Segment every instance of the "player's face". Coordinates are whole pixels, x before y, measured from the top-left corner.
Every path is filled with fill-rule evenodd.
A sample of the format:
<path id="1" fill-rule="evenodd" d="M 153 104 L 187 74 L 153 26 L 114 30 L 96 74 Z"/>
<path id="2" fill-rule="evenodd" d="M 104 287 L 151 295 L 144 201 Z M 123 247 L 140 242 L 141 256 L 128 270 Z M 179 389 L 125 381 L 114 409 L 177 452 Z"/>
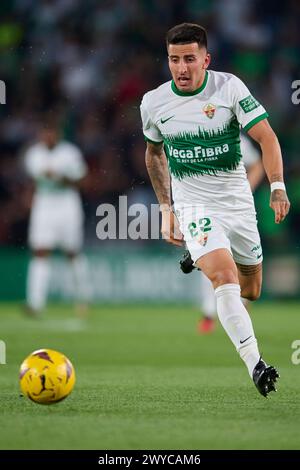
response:
<path id="1" fill-rule="evenodd" d="M 59 139 L 59 134 L 57 129 L 53 128 L 46 128 L 41 131 L 40 139 L 41 137 L 41 139 L 45 144 L 48 148 L 53 148 L 57 143 Z"/>
<path id="2" fill-rule="evenodd" d="M 199 48 L 199 46 L 196 42 L 182 45 L 178 44 L 169 44 L 168 49 L 169 68 L 176 86 L 180 91 L 186 92 L 190 92 L 194 91 L 202 85 L 205 76 L 205 72 L 210 62 L 210 54 L 208 54 L 206 48 L 204 47 Z"/>

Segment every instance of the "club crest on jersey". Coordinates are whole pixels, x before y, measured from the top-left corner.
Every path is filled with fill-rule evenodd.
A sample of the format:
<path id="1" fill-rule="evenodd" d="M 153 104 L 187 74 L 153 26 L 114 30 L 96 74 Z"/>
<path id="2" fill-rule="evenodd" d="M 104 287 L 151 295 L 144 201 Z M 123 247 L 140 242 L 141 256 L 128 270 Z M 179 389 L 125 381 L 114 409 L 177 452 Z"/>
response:
<path id="1" fill-rule="evenodd" d="M 198 241 L 198 242 L 201 246 L 205 246 L 207 242 L 208 238 L 208 234 L 203 232 L 200 232 L 200 235 L 197 241 Z"/>
<path id="2" fill-rule="evenodd" d="M 213 118 L 216 110 L 216 108 L 213 104 L 209 103 L 203 107 L 203 110 L 207 117 L 211 119 Z"/>

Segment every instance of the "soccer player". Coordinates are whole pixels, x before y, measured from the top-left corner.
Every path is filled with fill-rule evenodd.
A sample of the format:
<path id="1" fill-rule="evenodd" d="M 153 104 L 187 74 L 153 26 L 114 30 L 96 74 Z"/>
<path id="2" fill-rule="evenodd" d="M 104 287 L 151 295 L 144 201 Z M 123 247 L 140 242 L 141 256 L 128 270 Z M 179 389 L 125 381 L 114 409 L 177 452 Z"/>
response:
<path id="1" fill-rule="evenodd" d="M 279 143 L 267 120 L 268 115 L 262 105 L 255 99 L 242 81 L 232 74 L 207 70 L 210 63 L 205 29 L 199 25 L 184 23 L 169 30 L 166 38 L 169 64 L 172 80 L 145 94 L 141 104 L 141 112 L 144 134 L 147 141 L 146 166 L 162 212 L 162 234 L 166 241 L 175 245 L 182 246 L 184 240 L 195 264 L 211 281 L 215 290 L 218 317 L 227 334 L 247 367 L 249 374 L 260 393 L 266 397 L 275 387 L 275 383 L 279 375 L 275 368 L 266 364 L 261 357 L 250 317 L 240 297 L 254 300 L 259 297 L 262 283 L 262 254 L 253 199 L 241 160 L 240 143 L 240 125 L 260 145 L 265 170 L 271 185 L 270 203 L 275 213 L 275 222 L 280 223 L 288 213 L 289 204 L 283 180 L 283 167 Z M 170 173 L 172 182 L 172 194 L 176 213 L 171 208 Z"/>
<path id="2" fill-rule="evenodd" d="M 253 193 L 264 177 L 264 169 L 261 160 L 261 156 L 259 152 L 248 137 L 243 133 L 240 134 L 240 141 L 242 160 L 246 169 L 248 179 L 252 193 Z M 209 279 L 201 272 L 200 281 L 200 296 L 201 298 L 200 303 L 203 317 L 198 324 L 198 332 L 201 334 L 211 333 L 215 328 L 216 306 L 216 301 L 212 285 Z M 247 308 L 249 302 L 247 299 L 243 299 L 243 303 Z"/>
<path id="3" fill-rule="evenodd" d="M 33 254 L 29 265 L 27 281 L 26 306 L 27 314 L 38 315 L 46 305 L 50 272 L 50 262 L 49 257 L 55 248 L 59 248 L 66 256 L 70 263 L 74 281 L 75 289 L 82 306 L 88 302 L 90 295 L 87 280 L 87 271 L 85 259 L 80 254 L 83 238 L 83 227 L 84 217 L 82 205 L 78 189 L 78 185 L 87 172 L 87 168 L 79 148 L 68 142 L 60 139 L 59 127 L 56 118 L 51 117 L 45 121 L 40 133 L 39 141 L 28 149 L 25 155 L 25 169 L 34 182 L 36 187 L 31 210 L 29 229 L 29 244 Z"/>

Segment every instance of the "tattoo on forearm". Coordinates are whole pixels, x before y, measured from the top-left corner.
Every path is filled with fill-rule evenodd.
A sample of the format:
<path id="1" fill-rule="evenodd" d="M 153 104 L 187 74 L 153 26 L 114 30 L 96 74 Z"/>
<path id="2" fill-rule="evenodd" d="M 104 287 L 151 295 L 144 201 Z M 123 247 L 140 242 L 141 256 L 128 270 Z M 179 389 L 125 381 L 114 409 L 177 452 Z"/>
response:
<path id="1" fill-rule="evenodd" d="M 153 154 L 147 151 L 146 154 L 146 164 L 149 176 L 154 190 L 156 194 L 158 200 L 160 204 L 166 204 L 170 205 L 171 201 L 170 190 L 170 178 L 166 158 L 162 150 L 161 154 Z"/>
<path id="2" fill-rule="evenodd" d="M 236 264 L 236 265 L 241 274 L 245 276 L 249 276 L 255 274 L 260 271 L 262 270 L 262 263 L 261 263 L 257 265 L 244 265 L 237 263 Z"/>
<path id="3" fill-rule="evenodd" d="M 280 173 L 275 174 L 271 175 L 270 179 L 270 183 L 277 182 L 283 182 L 283 175 Z"/>

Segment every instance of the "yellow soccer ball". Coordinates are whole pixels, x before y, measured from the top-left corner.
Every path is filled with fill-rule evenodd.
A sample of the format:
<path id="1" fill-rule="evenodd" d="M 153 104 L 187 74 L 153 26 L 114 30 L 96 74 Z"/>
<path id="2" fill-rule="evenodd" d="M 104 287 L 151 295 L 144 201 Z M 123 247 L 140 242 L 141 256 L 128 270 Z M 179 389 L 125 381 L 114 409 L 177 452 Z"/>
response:
<path id="1" fill-rule="evenodd" d="M 34 402 L 42 404 L 49 404 L 56 403 L 66 398 L 72 392 L 75 382 L 75 373 L 73 365 L 68 358 L 61 353 L 50 349 L 40 349 L 30 354 L 21 364 L 19 377 L 22 393 Z"/>

